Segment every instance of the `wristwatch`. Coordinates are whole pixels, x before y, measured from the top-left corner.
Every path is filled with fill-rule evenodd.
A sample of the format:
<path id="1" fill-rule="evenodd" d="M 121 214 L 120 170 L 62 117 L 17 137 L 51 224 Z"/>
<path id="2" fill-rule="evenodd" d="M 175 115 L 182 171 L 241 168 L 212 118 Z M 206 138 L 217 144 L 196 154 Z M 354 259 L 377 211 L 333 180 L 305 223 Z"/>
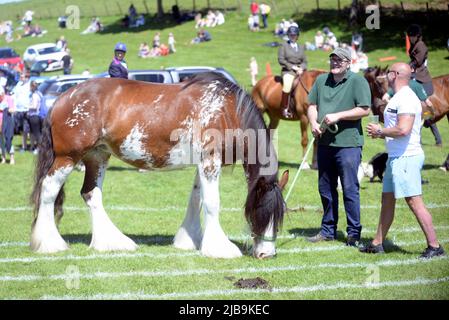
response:
<path id="1" fill-rule="evenodd" d="M 383 135 L 383 133 L 382 128 L 380 128 L 376 130 L 376 135 L 380 137 L 384 136 Z"/>

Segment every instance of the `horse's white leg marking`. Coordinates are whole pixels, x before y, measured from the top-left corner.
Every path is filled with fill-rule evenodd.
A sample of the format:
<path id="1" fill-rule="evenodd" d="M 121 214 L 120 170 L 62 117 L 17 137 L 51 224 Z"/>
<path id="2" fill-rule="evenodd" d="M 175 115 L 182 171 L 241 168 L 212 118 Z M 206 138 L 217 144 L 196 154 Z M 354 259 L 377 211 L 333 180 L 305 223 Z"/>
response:
<path id="1" fill-rule="evenodd" d="M 40 253 L 52 253 L 67 250 L 68 246 L 57 229 L 54 216 L 54 204 L 58 194 L 68 175 L 72 172 L 73 166 L 67 166 L 55 171 L 53 175 L 45 177 L 42 184 L 38 214 L 35 224 L 32 229 L 30 246 L 33 251 Z"/>
<path id="2" fill-rule="evenodd" d="M 200 221 L 201 200 L 200 197 L 200 183 L 198 170 L 197 170 L 193 185 L 188 207 L 185 218 L 174 239 L 174 246 L 180 249 L 189 250 L 200 249 L 201 242 L 202 238 L 202 233 Z"/>
<path id="3" fill-rule="evenodd" d="M 222 229 L 219 222 L 219 210 L 220 206 L 219 191 L 219 179 L 220 167 L 215 167 L 216 173 L 212 175 L 206 175 L 200 164 L 199 167 L 199 172 L 201 187 L 201 197 L 203 205 L 204 215 L 204 234 L 201 246 L 201 253 L 206 256 L 217 258 L 234 258 L 239 257 L 242 255 L 238 247 L 229 240 Z"/>
<path id="4" fill-rule="evenodd" d="M 107 161 L 105 161 L 100 164 L 98 171 L 96 181 L 96 185 L 93 190 L 82 196 L 90 210 L 92 223 L 92 238 L 90 246 L 92 248 L 99 251 L 114 251 L 125 250 L 132 251 L 137 249 L 137 246 L 133 240 L 123 234 L 113 223 L 108 216 L 103 206 L 102 199 L 102 185 L 107 165 Z"/>

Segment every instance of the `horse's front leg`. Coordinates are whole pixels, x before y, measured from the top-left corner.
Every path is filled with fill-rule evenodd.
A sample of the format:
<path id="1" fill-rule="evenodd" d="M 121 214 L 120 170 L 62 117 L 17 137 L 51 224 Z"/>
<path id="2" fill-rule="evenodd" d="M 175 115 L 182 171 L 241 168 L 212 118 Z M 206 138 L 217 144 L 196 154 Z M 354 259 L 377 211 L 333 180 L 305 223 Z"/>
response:
<path id="1" fill-rule="evenodd" d="M 123 250 L 132 251 L 137 249 L 137 245 L 128 237 L 123 234 L 113 223 L 108 216 L 104 208 L 102 200 L 102 185 L 110 154 L 99 151 L 93 151 L 86 156 L 83 160 L 86 168 L 84 181 L 81 192 L 82 196 L 90 210 L 92 222 L 92 238 L 90 247 L 99 251 L 118 251 Z"/>
<path id="2" fill-rule="evenodd" d="M 206 256 L 217 258 L 234 258 L 239 257 L 242 255 L 238 247 L 229 240 L 222 229 L 219 222 L 219 210 L 220 206 L 219 191 L 219 177 L 221 166 L 215 160 L 213 165 L 207 166 L 203 163 L 199 165 L 199 173 L 201 188 L 200 194 L 203 205 L 204 215 L 204 233 L 201 246 L 201 253 Z"/>
<path id="3" fill-rule="evenodd" d="M 201 202 L 200 195 L 200 185 L 199 174 L 197 170 L 191 193 L 187 211 L 184 220 L 175 237 L 174 238 L 174 247 L 185 250 L 191 250 L 200 249 L 202 237 L 202 233 L 200 219 Z"/>

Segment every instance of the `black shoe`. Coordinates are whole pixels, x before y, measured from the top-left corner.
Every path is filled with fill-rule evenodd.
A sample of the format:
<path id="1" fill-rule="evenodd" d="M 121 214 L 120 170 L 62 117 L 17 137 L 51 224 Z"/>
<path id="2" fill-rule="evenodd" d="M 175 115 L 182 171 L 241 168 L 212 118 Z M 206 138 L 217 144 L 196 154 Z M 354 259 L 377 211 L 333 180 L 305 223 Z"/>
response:
<path id="1" fill-rule="evenodd" d="M 347 246 L 354 247 L 359 247 L 359 239 L 351 237 L 348 237 L 346 243 Z"/>
<path id="2" fill-rule="evenodd" d="M 335 240 L 333 238 L 329 238 L 324 236 L 320 233 L 319 233 L 314 236 L 305 238 L 308 241 L 314 243 L 325 241 L 331 241 Z"/>
<path id="3" fill-rule="evenodd" d="M 429 246 L 426 249 L 421 255 L 420 258 L 426 259 L 430 259 L 434 257 L 445 255 L 445 253 L 441 245 L 437 248 Z"/>
<path id="4" fill-rule="evenodd" d="M 384 249 L 382 244 L 377 245 L 373 245 L 373 244 L 371 241 L 368 245 L 360 247 L 359 250 L 361 252 L 366 253 L 381 254 L 385 253 Z"/>

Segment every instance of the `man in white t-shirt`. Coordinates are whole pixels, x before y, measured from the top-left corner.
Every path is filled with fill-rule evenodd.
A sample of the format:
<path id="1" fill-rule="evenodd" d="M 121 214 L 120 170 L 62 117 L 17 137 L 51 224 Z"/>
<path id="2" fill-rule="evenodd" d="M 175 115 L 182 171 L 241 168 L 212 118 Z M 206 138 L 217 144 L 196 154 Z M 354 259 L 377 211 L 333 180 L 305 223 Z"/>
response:
<path id="1" fill-rule="evenodd" d="M 368 135 L 374 138 L 385 138 L 388 155 L 387 166 L 383 180 L 382 205 L 380 219 L 375 239 L 365 247 L 360 248 L 360 251 L 368 253 L 384 253 L 382 244 L 393 221 L 396 201 L 399 198 L 404 198 L 410 208 L 416 217 L 425 235 L 428 246 L 420 258 L 431 258 L 445 254 L 443 249 L 438 243 L 431 216 L 422 199 L 421 171 L 424 161 L 424 154 L 420 142 L 421 116 L 421 102 L 408 85 L 411 75 L 411 69 L 409 65 L 404 63 L 394 63 L 387 72 L 387 79 L 395 94 L 386 107 L 384 113 L 384 119 L 385 129 L 378 124 L 370 123 L 367 127 Z"/>

